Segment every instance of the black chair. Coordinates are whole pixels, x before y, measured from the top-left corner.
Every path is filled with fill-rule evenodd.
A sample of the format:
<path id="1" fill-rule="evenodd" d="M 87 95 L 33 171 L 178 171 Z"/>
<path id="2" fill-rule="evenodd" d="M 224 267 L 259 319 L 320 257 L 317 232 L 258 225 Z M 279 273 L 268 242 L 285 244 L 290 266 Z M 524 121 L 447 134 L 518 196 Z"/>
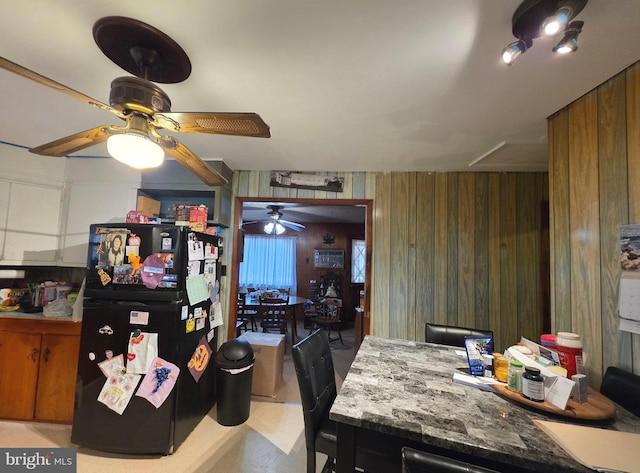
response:
<path id="1" fill-rule="evenodd" d="M 403 447 L 402 452 L 402 473 L 500 473 L 495 470 L 489 469 L 461 461 L 407 447 Z"/>
<path id="2" fill-rule="evenodd" d="M 300 341 L 293 346 L 292 355 L 300 391 L 305 429 L 305 440 L 307 452 L 307 473 L 316 473 L 316 452 L 322 453 L 328 456 L 322 471 L 329 472 L 334 470 L 337 446 L 336 423 L 329 419 L 329 412 L 337 394 L 333 361 L 327 333 L 323 330 L 318 330 Z M 388 457 L 380 453 L 380 446 L 366 438 L 364 443 L 368 449 L 356 449 L 356 466 L 369 472 L 386 472 L 399 471 L 400 466 Z"/>
<path id="3" fill-rule="evenodd" d="M 246 331 L 250 329 L 252 331 L 257 331 L 256 317 L 259 312 L 255 309 L 250 309 L 246 307 L 244 294 L 238 294 L 237 309 L 237 321 L 242 323 L 240 327 L 237 326 L 237 330 L 242 330 Z"/>
<path id="4" fill-rule="evenodd" d="M 425 342 L 434 343 L 459 347 L 464 347 L 464 338 L 467 336 L 489 336 L 493 337 L 493 331 L 489 330 L 481 330 L 463 327 L 446 325 L 442 325 L 430 323 L 426 323 L 425 328 Z"/>
<path id="5" fill-rule="evenodd" d="M 287 320 L 288 295 L 282 297 L 274 296 L 260 296 L 260 305 L 261 311 L 260 315 L 262 318 L 260 325 L 265 333 L 273 330 L 277 330 L 282 334 L 286 334 Z"/>
<path id="6" fill-rule="evenodd" d="M 634 374 L 616 367 L 610 366 L 606 371 L 601 384 L 600 392 L 607 397 L 640 418 L 640 376 Z"/>

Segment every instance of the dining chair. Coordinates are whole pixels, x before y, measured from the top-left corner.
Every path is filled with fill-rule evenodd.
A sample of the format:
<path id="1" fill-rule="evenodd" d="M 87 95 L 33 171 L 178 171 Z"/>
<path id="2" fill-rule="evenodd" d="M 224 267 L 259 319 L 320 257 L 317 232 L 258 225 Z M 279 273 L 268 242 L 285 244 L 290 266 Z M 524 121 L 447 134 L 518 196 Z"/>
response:
<path id="1" fill-rule="evenodd" d="M 341 331 L 342 319 L 341 321 L 343 307 L 342 300 L 337 298 L 326 298 L 316 305 L 315 315 L 310 315 L 311 324 L 310 333 L 316 328 L 320 327 L 327 331 L 329 340 L 331 342 L 339 340 L 344 345 Z M 331 333 L 332 329 L 338 333 L 338 338 L 331 338 Z"/>
<path id="2" fill-rule="evenodd" d="M 299 387 L 303 412 L 305 440 L 307 455 L 307 473 L 316 473 L 316 452 L 324 454 L 328 457 L 321 472 L 334 472 L 337 449 L 337 427 L 335 421 L 329 419 L 329 412 L 337 395 L 334 365 L 328 335 L 324 330 L 317 330 L 292 346 L 292 356 Z M 374 440 L 366 438 L 363 444 L 368 446 L 356 449 L 356 466 L 367 472 L 387 472 L 400 470 L 391 458 L 381 453 L 381 450 Z"/>
<path id="3" fill-rule="evenodd" d="M 609 366 L 604 375 L 600 389 L 601 393 L 610 399 L 640 418 L 640 376 L 613 366 Z"/>
<path id="4" fill-rule="evenodd" d="M 409 447 L 402 447 L 402 473 L 499 473 L 498 471 L 471 464 L 466 462 L 419 450 Z"/>
<path id="5" fill-rule="evenodd" d="M 245 294 L 238 294 L 237 308 L 236 317 L 237 321 L 243 322 L 242 323 L 246 332 L 250 327 L 251 331 L 257 331 L 257 327 L 256 316 L 258 315 L 258 311 L 255 309 L 251 309 L 246 306 L 245 299 Z"/>
<path id="6" fill-rule="evenodd" d="M 425 342 L 434 343 L 459 347 L 464 347 L 464 338 L 467 336 L 489 336 L 493 337 L 493 331 L 489 330 L 481 330 L 457 326 L 435 324 L 433 323 L 425 323 Z"/>
<path id="7" fill-rule="evenodd" d="M 286 314 L 288 303 L 288 295 L 286 298 L 278 297 L 270 297 L 264 295 L 260 297 L 260 315 L 262 319 L 260 325 L 265 333 L 273 330 L 277 330 L 282 334 L 286 334 L 286 329 L 287 319 Z"/>

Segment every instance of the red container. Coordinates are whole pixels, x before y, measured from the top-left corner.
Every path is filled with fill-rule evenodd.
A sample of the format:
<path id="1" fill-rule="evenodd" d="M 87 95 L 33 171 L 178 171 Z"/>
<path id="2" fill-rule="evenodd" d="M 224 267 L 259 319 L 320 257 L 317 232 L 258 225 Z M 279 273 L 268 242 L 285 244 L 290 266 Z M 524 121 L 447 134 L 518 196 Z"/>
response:
<path id="1" fill-rule="evenodd" d="M 582 343 L 579 335 L 574 333 L 566 332 L 558 332 L 556 342 L 555 350 L 559 353 L 561 366 L 567 370 L 567 378 L 571 378 L 574 374 L 584 374 L 583 358 Z"/>
<path id="2" fill-rule="evenodd" d="M 540 338 L 541 345 L 551 349 L 555 349 L 557 345 L 557 336 L 553 334 L 543 334 Z"/>

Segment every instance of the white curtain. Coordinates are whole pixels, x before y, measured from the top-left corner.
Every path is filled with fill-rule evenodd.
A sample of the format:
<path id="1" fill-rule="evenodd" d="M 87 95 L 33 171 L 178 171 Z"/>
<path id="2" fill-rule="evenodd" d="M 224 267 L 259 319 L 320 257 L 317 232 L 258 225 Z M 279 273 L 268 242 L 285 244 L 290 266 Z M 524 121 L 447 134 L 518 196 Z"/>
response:
<path id="1" fill-rule="evenodd" d="M 246 287 L 254 287 L 262 289 L 289 288 L 291 296 L 297 294 L 296 271 L 296 237 L 284 236 L 276 236 L 246 235 L 244 241 L 244 250 L 243 261 L 240 265 L 239 274 L 239 285 Z"/>

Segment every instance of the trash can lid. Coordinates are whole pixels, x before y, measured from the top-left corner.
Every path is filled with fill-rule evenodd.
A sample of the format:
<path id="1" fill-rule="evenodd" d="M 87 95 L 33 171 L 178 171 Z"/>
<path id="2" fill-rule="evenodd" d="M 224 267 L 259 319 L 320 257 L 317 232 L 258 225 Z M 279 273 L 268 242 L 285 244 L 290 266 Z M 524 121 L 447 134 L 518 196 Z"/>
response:
<path id="1" fill-rule="evenodd" d="M 251 345 L 248 341 L 239 339 L 232 339 L 223 344 L 216 355 L 216 364 L 223 368 L 240 368 L 245 367 L 253 363 L 255 359 L 255 356 Z"/>

